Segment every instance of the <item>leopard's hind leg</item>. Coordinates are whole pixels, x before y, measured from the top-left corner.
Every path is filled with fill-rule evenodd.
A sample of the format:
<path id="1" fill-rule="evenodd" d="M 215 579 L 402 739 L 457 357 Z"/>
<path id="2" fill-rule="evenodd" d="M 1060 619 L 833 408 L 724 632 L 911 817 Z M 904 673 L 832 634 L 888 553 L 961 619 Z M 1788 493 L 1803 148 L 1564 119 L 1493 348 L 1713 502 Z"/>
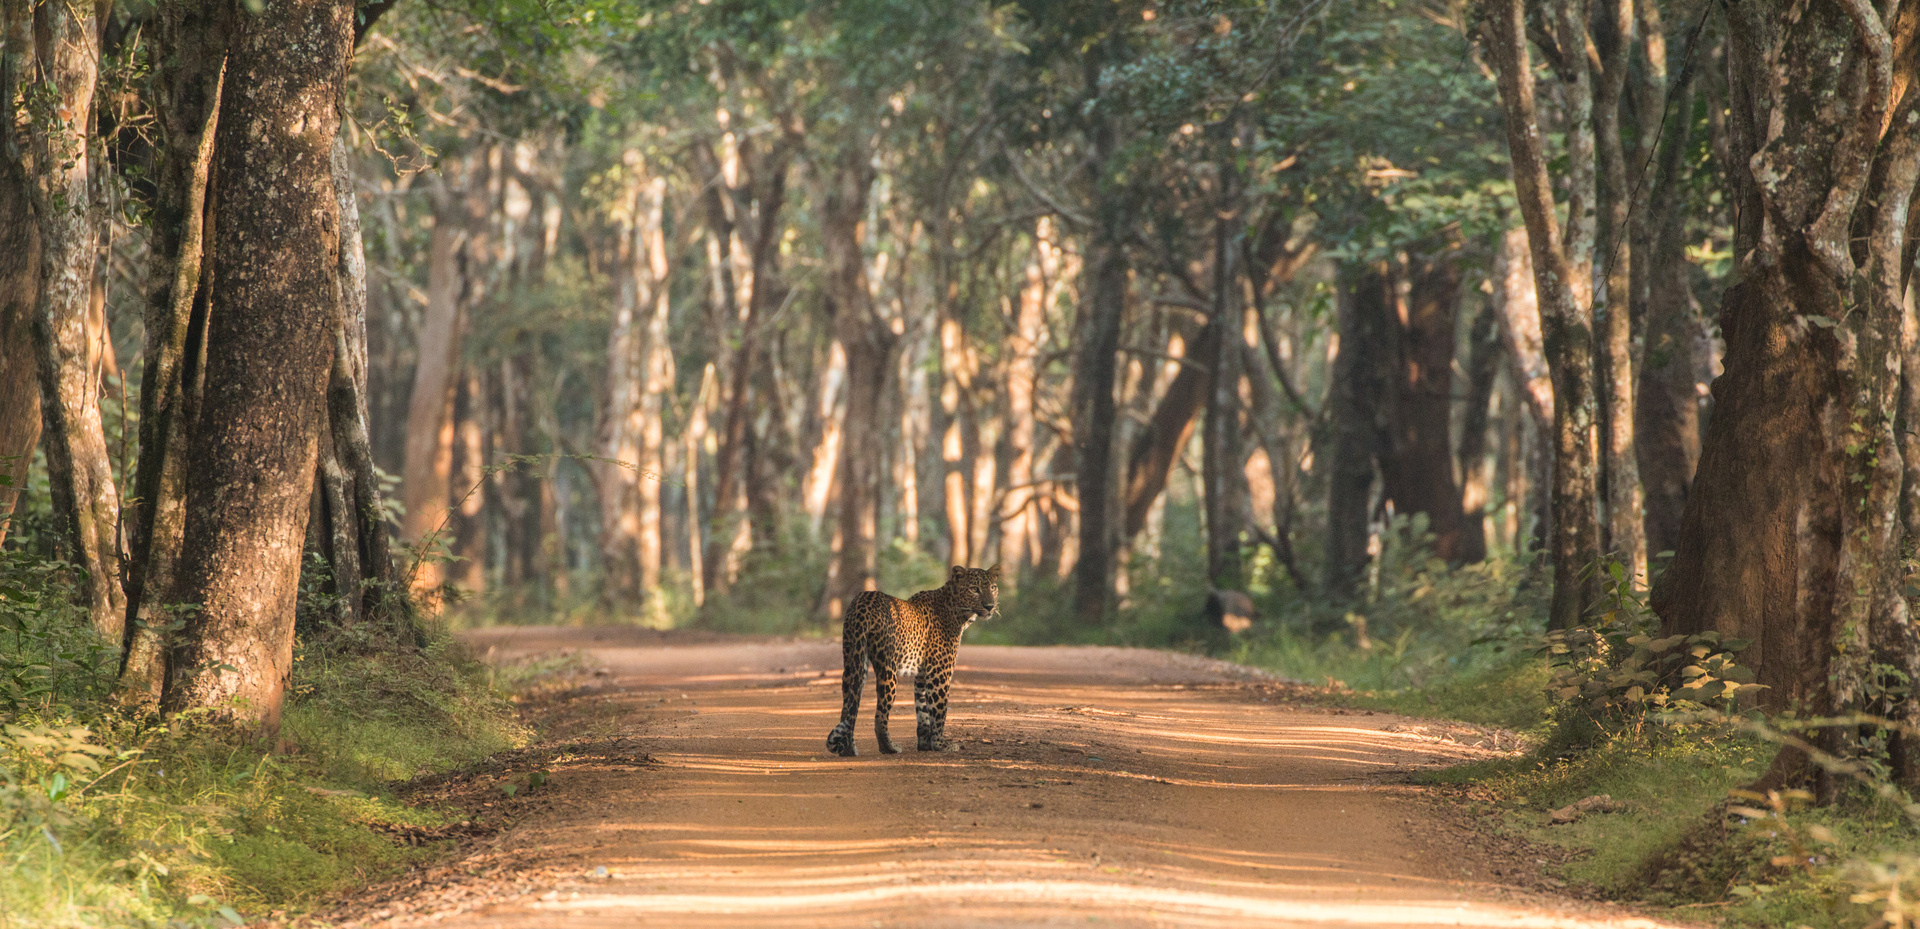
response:
<path id="1" fill-rule="evenodd" d="M 864 688 L 868 657 L 867 639 L 863 623 L 849 622 L 843 636 L 843 706 L 840 720 L 827 737 L 827 746 L 834 755 L 849 757 L 857 755 L 853 735 Z M 846 613 L 849 618 L 856 617 L 861 606 L 857 601 Z"/>
<path id="2" fill-rule="evenodd" d="M 897 688 L 897 673 L 877 648 L 873 653 L 873 659 L 876 682 L 875 730 L 880 751 L 885 754 L 895 754 L 901 751 L 892 741 L 889 734 L 889 719 Z"/>

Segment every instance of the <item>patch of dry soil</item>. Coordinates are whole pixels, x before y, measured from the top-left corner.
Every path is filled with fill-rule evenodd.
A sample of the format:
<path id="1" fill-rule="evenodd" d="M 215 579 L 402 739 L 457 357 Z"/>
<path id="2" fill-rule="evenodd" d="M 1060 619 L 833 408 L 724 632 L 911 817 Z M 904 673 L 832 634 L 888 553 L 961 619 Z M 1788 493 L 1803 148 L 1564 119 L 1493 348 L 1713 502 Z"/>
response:
<path id="1" fill-rule="evenodd" d="M 1317 926 L 1653 927 L 1659 924 L 1610 907 L 1521 888 L 1514 851 L 1463 825 L 1457 809 L 1406 783 L 1410 773 L 1495 752 L 1485 734 L 1443 724 L 1301 705 L 1287 685 L 1238 666 L 1170 653 L 1112 648 L 963 647 L 948 728 L 960 751 L 879 756 L 871 733 L 871 688 L 858 734 L 859 758 L 834 758 L 823 744 L 840 708 L 838 642 L 693 639 L 640 631 L 514 628 L 472 633 L 471 644 L 497 661 L 573 649 L 598 669 L 598 684 L 574 695 L 560 719 L 576 742 L 523 762 L 553 772 L 540 790 L 508 800 L 497 788 L 517 776 L 511 764 L 468 776 L 513 822 L 470 845 L 465 858 L 368 893 L 337 916 L 365 926 L 545 927 L 680 926 L 692 927 Z M 912 745 L 911 689 L 903 686 L 894 732 Z M 459 778 L 434 788 L 458 794 Z"/>

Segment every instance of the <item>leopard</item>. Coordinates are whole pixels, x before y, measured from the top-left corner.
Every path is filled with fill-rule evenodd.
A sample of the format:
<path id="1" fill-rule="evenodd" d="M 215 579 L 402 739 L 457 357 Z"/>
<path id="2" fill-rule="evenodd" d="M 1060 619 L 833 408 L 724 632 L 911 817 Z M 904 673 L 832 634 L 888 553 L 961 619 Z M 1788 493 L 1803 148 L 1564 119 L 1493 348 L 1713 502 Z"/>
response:
<path id="1" fill-rule="evenodd" d="M 950 690 L 960 637 L 975 620 L 996 615 L 1000 565 L 984 569 L 953 565 L 943 587 L 916 593 L 905 601 L 873 589 L 856 595 L 844 613 L 842 703 L 841 719 L 826 739 L 830 752 L 843 757 L 855 756 L 854 731 L 869 665 L 874 670 L 876 686 L 875 730 L 881 754 L 900 753 L 888 733 L 898 674 L 914 674 L 917 749 L 921 751 L 951 751 L 958 747 L 944 737 Z"/>

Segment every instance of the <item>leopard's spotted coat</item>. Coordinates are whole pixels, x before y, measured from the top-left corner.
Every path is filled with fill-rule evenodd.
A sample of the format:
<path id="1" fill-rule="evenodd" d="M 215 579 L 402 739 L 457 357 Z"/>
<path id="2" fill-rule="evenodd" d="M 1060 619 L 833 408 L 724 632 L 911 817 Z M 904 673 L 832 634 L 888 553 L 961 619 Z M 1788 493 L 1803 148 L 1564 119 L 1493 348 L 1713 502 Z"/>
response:
<path id="1" fill-rule="evenodd" d="M 869 664 L 875 672 L 877 696 L 875 728 L 881 753 L 898 753 L 887 729 L 899 673 L 914 673 L 917 747 L 922 751 L 946 750 L 952 747 L 943 737 L 957 648 L 962 633 L 975 619 L 995 612 L 1000 568 L 974 569 L 955 565 L 945 585 L 902 600 L 875 590 L 857 594 L 845 612 L 843 640 L 844 669 L 842 718 L 827 738 L 828 749 L 839 756 L 856 755 L 853 734 Z"/>

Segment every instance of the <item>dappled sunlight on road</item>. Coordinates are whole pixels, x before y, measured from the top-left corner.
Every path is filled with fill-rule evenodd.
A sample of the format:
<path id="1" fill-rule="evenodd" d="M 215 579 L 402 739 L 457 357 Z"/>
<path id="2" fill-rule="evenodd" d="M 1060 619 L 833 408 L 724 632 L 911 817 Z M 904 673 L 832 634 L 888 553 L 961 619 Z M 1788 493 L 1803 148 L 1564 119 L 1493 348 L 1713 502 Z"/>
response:
<path id="1" fill-rule="evenodd" d="M 510 837 L 527 857 L 571 877 L 508 906 L 444 925 L 514 929 L 544 926 L 1000 927 L 1100 924 L 1143 927 L 1310 926 L 1649 927 L 1655 924 L 1587 906 L 1534 897 L 1487 881 L 1495 871 L 1405 781 L 1408 772 L 1488 755 L 1485 750 L 1439 738 L 1406 720 L 1266 702 L 1269 691 L 1248 690 L 1249 672 L 1186 656 L 1110 648 L 969 648 L 956 678 L 948 731 L 959 751 L 880 756 L 873 740 L 871 688 L 856 732 L 857 758 L 828 756 L 823 742 L 839 711 L 839 648 L 834 642 L 762 641 L 656 646 L 590 644 L 592 661 L 608 669 L 616 687 L 598 698 L 605 725 L 644 746 L 653 764 L 632 770 L 577 771 L 556 782 L 571 800 Z M 892 719 L 896 742 L 913 745 L 911 681 L 903 681 Z M 495 638 L 553 648 L 565 633 L 522 631 Z"/>

